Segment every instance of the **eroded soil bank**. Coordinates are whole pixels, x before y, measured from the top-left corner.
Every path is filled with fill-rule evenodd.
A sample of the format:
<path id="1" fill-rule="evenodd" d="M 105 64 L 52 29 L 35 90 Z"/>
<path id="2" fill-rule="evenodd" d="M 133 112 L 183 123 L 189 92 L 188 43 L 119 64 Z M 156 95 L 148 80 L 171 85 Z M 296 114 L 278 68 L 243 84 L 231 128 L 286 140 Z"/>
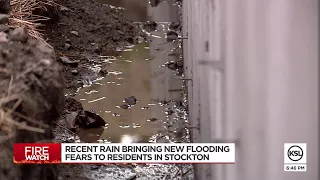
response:
<path id="1" fill-rule="evenodd" d="M 55 59 L 55 54 L 53 50 L 48 44 L 44 44 L 29 37 L 26 29 L 21 27 L 16 29 L 12 29 L 5 25 L 8 19 L 7 15 L 0 14 L 0 110 L 0 179 L 15 180 L 19 180 L 23 179 L 28 180 L 40 179 L 47 180 L 58 178 L 56 165 L 16 165 L 13 161 L 13 143 L 51 142 L 54 137 L 52 131 L 54 122 L 59 118 L 64 106 L 64 89 L 63 76 L 61 73 L 60 66 Z"/>

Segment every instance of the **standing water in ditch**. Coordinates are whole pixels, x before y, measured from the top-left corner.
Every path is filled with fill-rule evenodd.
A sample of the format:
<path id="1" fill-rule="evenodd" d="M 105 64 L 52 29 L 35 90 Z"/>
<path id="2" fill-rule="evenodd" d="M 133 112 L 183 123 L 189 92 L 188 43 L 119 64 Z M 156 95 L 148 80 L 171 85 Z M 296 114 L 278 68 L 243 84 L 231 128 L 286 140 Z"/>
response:
<path id="1" fill-rule="evenodd" d="M 188 142 L 187 117 L 184 105 L 185 98 L 182 74 L 183 66 L 181 55 L 181 46 L 178 40 L 172 42 L 167 40 L 178 34 L 172 33 L 177 31 L 177 25 L 180 19 L 179 14 L 179 4 L 173 0 L 154 3 L 155 1 L 148 3 L 143 0 L 99 0 L 98 2 L 112 6 L 120 11 L 124 11 L 124 13 L 143 28 L 148 37 L 146 42 L 144 41 L 134 46 L 123 47 L 119 47 L 120 55 L 116 57 L 101 57 L 100 61 L 105 63 L 99 63 L 89 68 L 96 69 L 102 69 L 108 74 L 97 79 L 90 80 L 86 80 L 84 86 L 79 89 L 75 98 L 82 103 L 84 109 L 93 111 L 101 116 L 107 123 L 106 127 L 102 129 L 81 130 L 79 134 L 81 140 L 85 142 L 117 143 L 154 142 Z M 104 175 L 101 179 L 105 178 L 110 179 L 127 179 L 129 175 L 133 173 L 136 179 L 190 179 L 190 172 L 191 167 L 186 165 L 150 165 L 142 166 L 138 165 L 132 170 L 99 170 L 99 176 Z"/>

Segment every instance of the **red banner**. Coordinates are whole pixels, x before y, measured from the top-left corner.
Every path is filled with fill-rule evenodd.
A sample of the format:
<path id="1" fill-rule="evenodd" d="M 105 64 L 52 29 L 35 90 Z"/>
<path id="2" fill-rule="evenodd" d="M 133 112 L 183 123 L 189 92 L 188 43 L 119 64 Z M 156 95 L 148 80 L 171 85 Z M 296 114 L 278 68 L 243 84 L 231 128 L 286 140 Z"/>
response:
<path id="1" fill-rule="evenodd" d="M 61 162 L 61 145 L 57 143 L 18 143 L 14 144 L 14 157 L 13 159 L 14 163 L 19 164 L 57 164 Z"/>

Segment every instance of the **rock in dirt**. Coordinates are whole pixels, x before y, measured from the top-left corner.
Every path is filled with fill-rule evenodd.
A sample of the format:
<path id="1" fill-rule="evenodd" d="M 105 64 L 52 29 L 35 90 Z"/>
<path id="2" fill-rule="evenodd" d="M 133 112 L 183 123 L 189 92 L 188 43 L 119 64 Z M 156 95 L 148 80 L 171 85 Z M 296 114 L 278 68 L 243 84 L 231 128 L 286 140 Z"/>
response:
<path id="1" fill-rule="evenodd" d="M 74 35 L 79 36 L 79 33 L 76 31 L 70 31 L 70 33 Z"/>
<path id="2" fill-rule="evenodd" d="M 99 166 L 95 165 L 93 166 L 92 167 L 91 165 L 90 170 L 93 170 L 94 171 L 99 169 Z"/>
<path id="3" fill-rule="evenodd" d="M 79 60 L 75 60 L 73 61 L 68 58 L 69 57 L 62 56 L 61 58 L 60 56 L 60 61 L 61 59 L 62 63 L 66 64 L 77 65 L 80 61 Z"/>
<path id="4" fill-rule="evenodd" d="M 20 27 L 18 28 L 13 30 L 9 35 L 9 40 L 14 41 L 18 41 L 24 43 L 27 41 L 29 36 L 28 33 L 27 29 L 24 27 Z"/>
<path id="5" fill-rule="evenodd" d="M 88 111 L 79 111 L 78 115 L 76 119 L 75 124 L 76 125 L 82 128 L 98 128 L 104 126 L 105 126 L 106 123 L 105 122 L 100 116 L 92 112 Z"/>
<path id="6" fill-rule="evenodd" d="M 59 10 L 62 11 L 69 11 L 70 9 L 64 6 L 60 6 Z"/>
<path id="7" fill-rule="evenodd" d="M 16 126 L 4 119 L 0 119 L 1 122 L 0 131 L 2 137 L 8 137 L 4 141 L 0 141 L 0 155 L 1 159 L 0 168 L 0 179 L 13 180 L 33 180 L 37 179 L 48 180 L 57 180 L 57 169 L 56 165 L 29 165 L 31 164 L 19 165 L 13 164 L 13 144 L 17 142 L 23 143 L 44 142 L 50 142 L 53 138 L 53 134 L 52 129 L 54 121 L 58 120 L 64 107 L 64 83 L 59 63 L 56 62 L 54 52 L 47 46 L 43 45 L 39 42 L 32 39 L 27 36 L 27 43 L 22 44 L 16 41 L 0 42 L 0 62 L 1 66 L 0 79 L 1 84 L 0 89 L 0 96 L 1 102 L 0 109 L 6 112 L 12 108 L 12 113 L 7 116 L 17 123 L 23 122 L 24 128 Z M 34 129 L 27 129 L 25 125 L 32 127 Z M 28 122 L 25 117 L 34 120 Z M 12 131 L 14 136 L 9 136 Z M 13 32 L 8 33 L 13 35 Z"/>
<path id="8" fill-rule="evenodd" d="M 8 22 L 9 18 L 9 16 L 5 14 L 0 14 L 0 24 L 4 24 Z"/>
<path id="9" fill-rule="evenodd" d="M 78 70 L 73 70 L 70 72 L 74 75 L 78 75 L 79 71 L 78 73 Z"/>
<path id="10" fill-rule="evenodd" d="M 118 30 L 117 31 L 120 35 L 124 35 L 126 34 L 122 31 Z"/>
<path id="11" fill-rule="evenodd" d="M 99 45 L 95 44 L 94 47 L 94 52 L 97 53 L 101 53 L 102 51 L 102 47 Z"/>
<path id="12" fill-rule="evenodd" d="M 69 43 L 65 43 L 64 48 L 66 50 L 70 49 L 71 45 Z"/>
<path id="13" fill-rule="evenodd" d="M 137 103 L 137 99 L 133 96 L 131 96 L 126 98 L 125 97 L 124 102 L 130 105 L 135 105 Z"/>
<path id="14" fill-rule="evenodd" d="M 10 0 L 0 0 L 0 13 L 7 13 L 11 10 L 10 5 Z"/>

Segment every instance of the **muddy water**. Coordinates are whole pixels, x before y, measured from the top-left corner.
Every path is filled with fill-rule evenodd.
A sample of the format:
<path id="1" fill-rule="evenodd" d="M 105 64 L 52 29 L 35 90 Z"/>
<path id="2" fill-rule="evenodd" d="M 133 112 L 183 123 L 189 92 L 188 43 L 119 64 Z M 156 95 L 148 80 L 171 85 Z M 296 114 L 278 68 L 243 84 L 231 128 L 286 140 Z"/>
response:
<path id="1" fill-rule="evenodd" d="M 122 11 L 132 20 L 136 22 L 154 21 L 158 24 L 156 30 L 151 32 L 145 32 L 148 36 L 148 40 L 132 47 L 118 47 L 121 52 L 118 57 L 102 57 L 102 61 L 108 62 L 103 64 L 99 63 L 95 67 L 106 69 L 110 72 L 108 75 L 97 79 L 91 84 L 84 87 L 79 90 L 75 98 L 80 101 L 86 110 L 92 110 L 101 116 L 108 124 L 105 128 L 93 129 L 86 131 L 82 130 L 79 134 L 81 140 L 87 142 L 100 142 L 104 143 L 115 142 L 129 143 L 140 142 L 188 142 L 188 130 L 183 127 L 187 126 L 187 115 L 185 109 L 180 103 L 184 104 L 185 95 L 182 91 L 184 88 L 181 76 L 176 76 L 177 72 L 162 66 L 169 61 L 176 61 L 181 53 L 180 45 L 179 41 L 171 42 L 167 42 L 166 33 L 169 29 L 170 22 L 179 22 L 179 7 L 173 0 L 161 2 L 157 7 L 152 7 L 144 0 L 97 0 L 101 3 L 104 3 Z M 192 168 L 190 165 L 176 165 L 172 164 L 160 165 L 153 165 L 138 165 L 133 168 L 128 167 L 110 166 L 103 166 L 94 171 L 88 170 L 88 174 L 84 175 L 92 179 L 108 179 L 112 180 L 121 179 L 137 179 L 141 180 L 154 179 L 160 179 L 164 180 L 168 179 L 193 179 Z M 133 96 L 138 100 L 137 104 L 128 109 L 122 109 L 123 99 Z M 171 56 L 174 54 L 178 54 L 178 56 Z"/>
<path id="2" fill-rule="evenodd" d="M 105 4 L 110 5 L 116 8 L 120 9 L 124 9 L 124 14 L 132 20 L 138 22 L 143 22 L 149 20 L 148 13 L 148 9 L 147 5 L 149 5 L 145 2 L 148 0 L 98 0 L 96 1 Z"/>
<path id="3" fill-rule="evenodd" d="M 170 22 L 175 22 L 179 21 L 179 7 L 175 4 L 171 2 L 162 2 L 156 7 L 151 7 L 143 0 L 100 0 L 100 2 L 113 6 L 123 11 L 133 20 L 139 22 L 143 22 L 147 20 L 152 20 L 158 23 L 157 30 L 150 32 L 145 32 L 149 35 L 148 42 L 144 42 L 132 47 L 126 47 L 118 57 L 109 57 L 108 62 L 100 67 L 109 71 L 108 75 L 96 81 L 89 86 L 81 88 L 78 92 L 75 98 L 80 101 L 86 110 L 92 110 L 101 116 L 108 124 L 104 131 L 99 130 L 87 132 L 80 132 L 80 138 L 86 142 L 94 142 L 97 140 L 101 142 L 124 142 L 128 143 L 137 142 L 175 142 L 184 140 L 187 133 L 183 127 L 185 118 L 183 112 L 175 105 L 182 100 L 182 82 L 175 74 L 176 72 L 165 67 L 163 65 L 169 61 L 175 60 L 175 57 L 169 55 L 181 53 L 179 47 L 179 42 L 167 42 L 166 37 L 166 33 L 169 29 Z M 133 96 L 137 98 L 137 104 L 128 109 L 121 108 L 124 99 L 129 96 Z"/>

